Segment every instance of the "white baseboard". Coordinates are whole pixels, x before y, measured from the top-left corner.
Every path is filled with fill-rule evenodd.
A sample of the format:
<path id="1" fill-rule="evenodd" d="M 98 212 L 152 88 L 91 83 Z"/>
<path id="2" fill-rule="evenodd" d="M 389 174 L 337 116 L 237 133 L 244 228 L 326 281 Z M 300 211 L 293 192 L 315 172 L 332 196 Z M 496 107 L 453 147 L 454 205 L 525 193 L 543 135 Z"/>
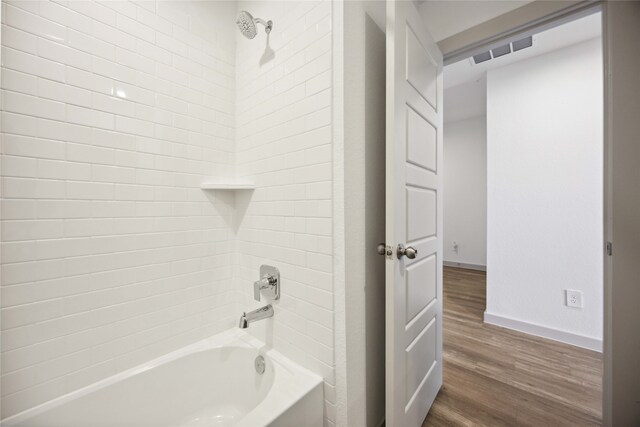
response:
<path id="1" fill-rule="evenodd" d="M 557 341 L 602 353 L 603 349 L 603 344 L 601 340 L 551 328 L 510 318 L 485 312 L 484 315 L 484 322 L 506 328 L 545 338 Z"/>
<path id="2" fill-rule="evenodd" d="M 465 263 L 450 261 L 443 261 L 443 265 L 446 266 L 460 268 L 475 270 L 482 271 L 486 271 L 486 266 L 484 265 L 480 265 Z"/>

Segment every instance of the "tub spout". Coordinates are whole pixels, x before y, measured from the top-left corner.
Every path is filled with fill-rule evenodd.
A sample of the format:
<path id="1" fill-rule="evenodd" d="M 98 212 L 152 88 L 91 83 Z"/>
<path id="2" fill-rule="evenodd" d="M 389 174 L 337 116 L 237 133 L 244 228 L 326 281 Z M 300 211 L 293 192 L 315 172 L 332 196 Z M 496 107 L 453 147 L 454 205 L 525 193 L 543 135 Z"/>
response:
<path id="1" fill-rule="evenodd" d="M 256 321 L 261 320 L 272 317 L 274 313 L 273 306 L 270 304 L 260 308 L 247 313 L 243 312 L 239 322 L 239 328 L 244 329 L 248 328 L 249 324 L 250 324 Z"/>
<path id="2" fill-rule="evenodd" d="M 248 322 L 246 318 L 246 313 L 243 313 L 243 314 L 240 319 L 239 326 L 239 328 L 244 329 L 248 328 Z"/>

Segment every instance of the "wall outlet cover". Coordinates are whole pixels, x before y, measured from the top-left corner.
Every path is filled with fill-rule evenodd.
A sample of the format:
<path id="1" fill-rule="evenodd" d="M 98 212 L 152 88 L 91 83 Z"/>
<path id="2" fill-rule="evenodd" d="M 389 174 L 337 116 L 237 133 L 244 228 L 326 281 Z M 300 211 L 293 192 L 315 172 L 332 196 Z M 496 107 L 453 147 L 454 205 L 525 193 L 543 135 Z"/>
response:
<path id="1" fill-rule="evenodd" d="M 581 308 L 583 307 L 583 293 L 580 291 L 567 289 L 566 292 L 566 304 L 568 307 Z"/>

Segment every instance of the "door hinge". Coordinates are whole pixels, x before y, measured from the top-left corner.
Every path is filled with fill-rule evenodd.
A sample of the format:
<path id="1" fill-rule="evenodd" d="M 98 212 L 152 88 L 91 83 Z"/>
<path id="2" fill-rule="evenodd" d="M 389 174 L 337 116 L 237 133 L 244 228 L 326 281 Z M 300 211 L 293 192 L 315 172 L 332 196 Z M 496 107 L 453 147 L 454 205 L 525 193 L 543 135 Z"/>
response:
<path id="1" fill-rule="evenodd" d="M 612 242 L 608 242 L 610 241 L 606 242 L 606 251 L 608 256 L 612 256 Z"/>

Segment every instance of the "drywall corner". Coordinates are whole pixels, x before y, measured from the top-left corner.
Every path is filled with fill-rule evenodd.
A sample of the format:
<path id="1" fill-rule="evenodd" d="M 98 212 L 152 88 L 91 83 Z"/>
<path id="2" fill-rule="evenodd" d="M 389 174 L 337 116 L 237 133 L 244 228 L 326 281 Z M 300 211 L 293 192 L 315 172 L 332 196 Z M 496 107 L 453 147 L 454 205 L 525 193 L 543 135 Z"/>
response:
<path id="1" fill-rule="evenodd" d="M 333 109 L 332 113 L 333 125 L 332 129 L 333 145 L 332 149 L 333 161 L 333 237 L 334 307 L 334 337 L 335 385 L 336 425 L 341 426 L 347 425 L 347 380 L 346 331 L 345 280 L 345 217 L 344 194 L 344 79 L 343 71 L 344 39 L 344 2 L 332 2 L 332 101 Z"/>
<path id="2" fill-rule="evenodd" d="M 383 29 L 385 12 L 384 2 L 353 1 L 334 3 L 334 121 L 334 173 L 335 255 L 334 268 L 336 275 L 335 303 L 337 411 L 336 421 L 341 425 L 358 426 L 378 426 L 384 417 L 384 335 L 379 333 L 384 330 L 384 269 L 384 262 L 375 251 L 375 245 L 384 239 L 384 192 L 380 193 L 379 188 L 384 188 L 385 38 Z"/>

